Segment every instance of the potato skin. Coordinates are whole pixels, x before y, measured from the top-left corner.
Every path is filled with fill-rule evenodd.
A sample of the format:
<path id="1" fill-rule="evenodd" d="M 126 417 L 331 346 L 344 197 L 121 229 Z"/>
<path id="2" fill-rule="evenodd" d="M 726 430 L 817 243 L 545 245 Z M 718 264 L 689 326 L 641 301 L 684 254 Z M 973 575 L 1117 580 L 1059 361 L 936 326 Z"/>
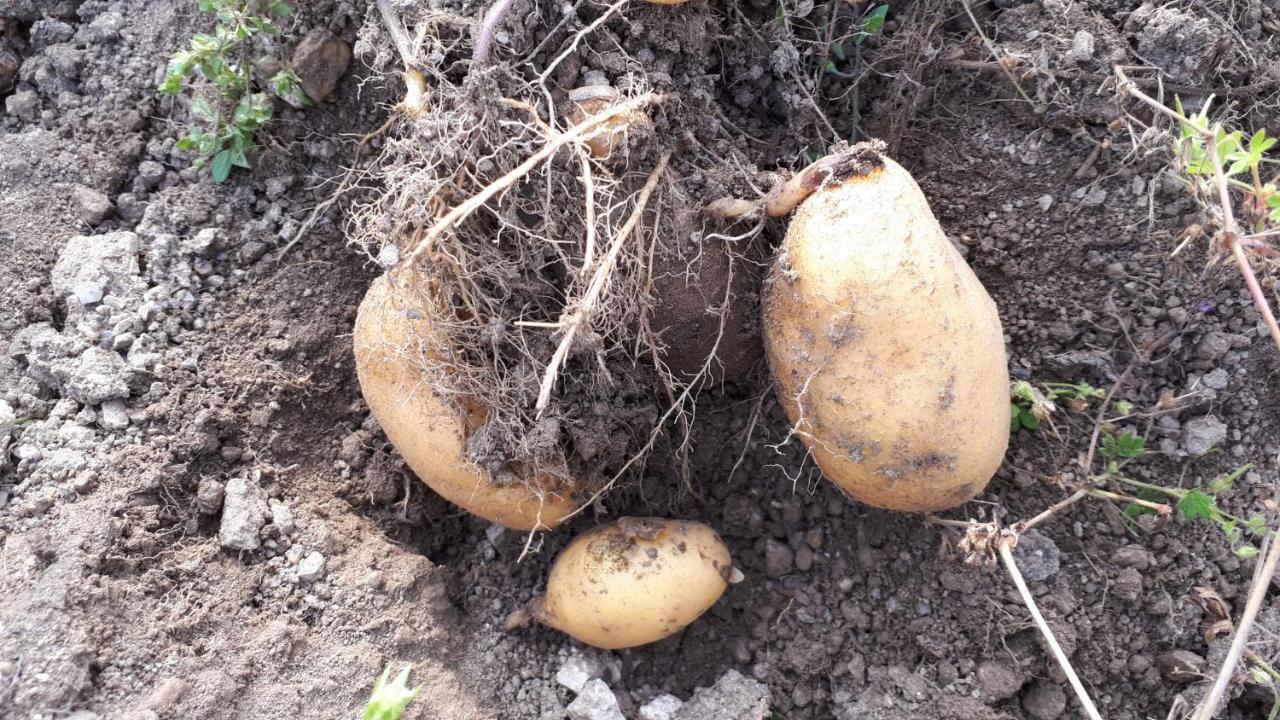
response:
<path id="1" fill-rule="evenodd" d="M 475 407 L 467 413 L 432 392 L 421 361 L 439 360 L 439 351 L 429 346 L 431 309 L 430 302 L 384 275 L 373 282 L 359 308 L 354 330 L 354 346 L 358 379 L 367 404 L 390 440 L 419 478 L 444 498 L 485 519 L 515 530 L 552 529 L 579 506 L 573 493 L 560 489 L 548 478 L 536 478 L 527 484 L 500 486 L 493 483 L 487 472 L 466 460 L 465 435 L 483 422 L 484 412 Z"/>
<path id="2" fill-rule="evenodd" d="M 791 220 L 781 253 L 767 281 L 763 310 L 766 353 L 782 405 L 824 474 L 855 500 L 886 509 L 923 512 L 953 507 L 981 493 L 1003 459 L 1009 435 L 1008 377 L 1002 328 L 994 302 L 938 225 L 922 192 L 907 171 L 886 157 L 882 166 L 818 191 L 802 203 Z"/>
<path id="3" fill-rule="evenodd" d="M 726 588 L 732 569 L 730 553 L 712 527 L 700 523 L 654 518 L 621 518 L 615 522 L 600 526 L 574 539 L 557 558 L 549 576 L 546 595 L 533 614 L 542 623 L 562 631 L 587 644 L 606 649 L 627 648 L 654 642 L 676 633 L 693 622 L 717 601 Z"/>

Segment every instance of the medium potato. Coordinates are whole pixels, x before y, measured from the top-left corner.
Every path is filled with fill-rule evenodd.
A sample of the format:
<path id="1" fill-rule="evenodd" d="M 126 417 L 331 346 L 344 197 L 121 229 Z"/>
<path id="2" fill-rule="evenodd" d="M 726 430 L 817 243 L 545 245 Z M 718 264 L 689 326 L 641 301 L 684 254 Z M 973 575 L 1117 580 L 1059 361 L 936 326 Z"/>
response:
<path id="1" fill-rule="evenodd" d="M 735 571 L 727 548 L 713 529 L 700 523 L 654 518 L 623 518 L 579 536 L 565 548 L 552 567 L 545 596 L 534 600 L 531 606 L 532 617 L 541 623 L 560 630 L 589 645 L 609 649 L 633 647 L 666 638 L 692 623 L 719 599 Z"/>
<path id="2" fill-rule="evenodd" d="M 943 232 L 911 174 L 889 159 L 867 150 L 858 168 L 842 181 L 830 180 L 803 201 L 790 223 L 783 247 L 767 281 L 763 310 L 766 353 L 783 407 L 825 475 L 855 499 L 882 508 L 907 511 L 933 511 L 958 505 L 982 491 L 1002 461 L 1009 435 L 1008 379 L 1002 329 L 994 302 Z"/>
<path id="3" fill-rule="evenodd" d="M 485 471 L 466 460 L 466 436 L 484 422 L 485 414 L 479 407 L 459 408 L 432 392 L 428 367 L 442 357 L 437 347 L 432 347 L 431 319 L 435 311 L 430 301 L 403 284 L 383 276 L 373 282 L 360 306 L 354 329 L 354 345 L 358 378 L 364 398 L 390 440 L 419 478 L 444 498 L 485 519 L 515 530 L 552 529 L 579 506 L 571 489 L 560 488 L 549 478 L 532 478 L 527 484 L 496 485 Z"/>

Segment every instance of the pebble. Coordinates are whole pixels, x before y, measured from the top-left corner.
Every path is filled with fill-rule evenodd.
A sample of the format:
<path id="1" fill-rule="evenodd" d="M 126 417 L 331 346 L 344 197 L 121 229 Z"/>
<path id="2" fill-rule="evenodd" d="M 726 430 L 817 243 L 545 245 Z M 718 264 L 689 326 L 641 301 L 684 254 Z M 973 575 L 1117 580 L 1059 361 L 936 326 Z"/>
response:
<path id="1" fill-rule="evenodd" d="M 1054 199 L 1052 195 L 1045 194 L 1039 197 L 1036 203 L 1043 212 L 1047 212 L 1052 206 L 1054 202 Z"/>
<path id="2" fill-rule="evenodd" d="M 593 679 L 585 684 L 576 698 L 567 708 L 567 715 L 570 720 L 626 720 L 620 708 L 616 697 L 613 692 L 603 680 Z"/>
<path id="3" fill-rule="evenodd" d="M 810 570 L 814 561 L 814 551 L 807 545 L 801 545 L 794 555 L 795 567 L 802 572 L 806 572 Z"/>
<path id="4" fill-rule="evenodd" d="M 1225 441 L 1227 437 L 1227 426 L 1213 415 L 1205 415 L 1187 421 L 1183 426 L 1183 437 L 1182 442 L 1184 450 L 1190 455 L 1198 457 L 1207 453 L 1216 446 Z"/>
<path id="5" fill-rule="evenodd" d="M 1034 682 L 1024 694 L 1022 698 L 1022 706 L 1030 718 L 1034 720 L 1057 720 L 1065 712 L 1067 700 L 1064 690 L 1056 683 L 1044 680 L 1039 680 Z"/>
<path id="6" fill-rule="evenodd" d="M 665 693 L 654 698 L 639 708 L 638 712 L 640 720 L 672 720 L 683 705 L 683 701 L 673 695 Z"/>
<path id="7" fill-rule="evenodd" d="M 575 693 L 581 693 L 588 682 L 599 677 L 602 673 L 599 663 L 580 654 L 574 654 L 567 659 L 558 670 L 555 677 L 557 683 Z"/>
<path id="8" fill-rule="evenodd" d="M 1016 669 L 1002 662 L 989 660 L 981 663 L 978 667 L 976 673 L 977 682 L 983 699 L 989 703 L 1002 701 L 1016 695 L 1025 682 L 1027 678 Z"/>
<path id="9" fill-rule="evenodd" d="M 1130 544 L 1118 548 L 1112 555 L 1111 560 L 1113 564 L 1125 568 L 1134 568 L 1140 571 L 1146 570 L 1154 564 L 1154 559 L 1151 553 L 1142 546 L 1134 544 Z"/>
<path id="10" fill-rule="evenodd" d="M 259 533 L 265 524 L 269 510 L 265 492 L 255 483 L 244 476 L 231 478 L 226 484 L 222 518 L 219 533 L 219 540 L 223 547 L 235 550 L 257 550 L 260 546 Z M 321 557 L 321 572 L 323 569 L 323 557 Z"/>
<path id="11" fill-rule="evenodd" d="M 197 510 L 202 514 L 211 515 L 218 513 L 222 506 L 225 492 L 225 485 L 216 479 L 206 478 L 201 480 L 197 488 L 196 501 Z"/>
<path id="12" fill-rule="evenodd" d="M 4 400 L 0 400 L 0 448 L 4 447 L 6 441 L 11 437 L 16 421 L 16 416 L 14 411 L 10 405 Z"/>
<path id="13" fill-rule="evenodd" d="M 1034 529 L 1026 532 L 1021 536 L 1013 552 L 1019 569 L 1026 580 L 1033 582 L 1042 582 L 1056 575 L 1060 568 L 1060 551 L 1052 539 L 1039 531 Z"/>
<path id="14" fill-rule="evenodd" d="M 325 575 L 326 559 L 323 554 L 317 551 L 313 551 L 308 554 L 298 563 L 297 570 L 297 576 L 299 581 L 308 583 L 317 581 Z"/>
<path id="15" fill-rule="evenodd" d="M 722 675 L 711 688 L 699 688 L 674 716 L 673 720 L 739 720 L 769 717 L 771 696 L 768 686 L 744 676 L 736 670 L 729 670 Z"/>
<path id="16" fill-rule="evenodd" d="M 779 578 L 793 571 L 795 560 L 795 553 L 786 545 L 771 538 L 766 541 L 766 571 L 768 576 L 772 578 Z"/>
<path id="17" fill-rule="evenodd" d="M 1120 571 L 1113 584 L 1113 590 L 1117 597 L 1127 602 L 1135 602 L 1141 595 L 1143 586 L 1141 573 L 1135 567 L 1127 567 Z"/>
<path id="18" fill-rule="evenodd" d="M 1202 679 L 1206 663 L 1205 658 L 1187 650 L 1176 649 L 1161 654 L 1155 658 L 1155 665 L 1165 679 L 1173 682 L 1186 683 L 1194 682 Z"/>
<path id="19" fill-rule="evenodd" d="M 293 513 L 291 509 L 286 503 L 274 499 L 269 501 L 270 510 L 273 524 L 285 535 L 291 535 L 296 529 L 296 525 Z"/>
<path id="20" fill-rule="evenodd" d="M 104 402 L 99 408 L 97 420 L 100 427 L 107 430 L 121 430 L 129 427 L 130 421 L 124 402 L 118 398 Z"/>
<path id="21" fill-rule="evenodd" d="M 351 59 L 351 51 L 347 44 L 327 29 L 317 28 L 308 33 L 299 43 L 294 53 L 291 64 L 301 81 L 302 89 L 311 100 L 318 103 L 322 101 L 332 94 L 342 76 L 346 71 Z"/>
<path id="22" fill-rule="evenodd" d="M 72 188 L 71 197 L 77 213 L 81 220 L 92 226 L 100 225 L 111 213 L 114 209 L 110 199 L 104 194 L 91 188 L 77 184 Z"/>
<path id="23" fill-rule="evenodd" d="M 1222 368 L 1216 368 L 1202 377 L 1202 382 L 1206 387 L 1216 390 L 1223 390 L 1227 388 L 1230 378 L 1226 370 Z"/>

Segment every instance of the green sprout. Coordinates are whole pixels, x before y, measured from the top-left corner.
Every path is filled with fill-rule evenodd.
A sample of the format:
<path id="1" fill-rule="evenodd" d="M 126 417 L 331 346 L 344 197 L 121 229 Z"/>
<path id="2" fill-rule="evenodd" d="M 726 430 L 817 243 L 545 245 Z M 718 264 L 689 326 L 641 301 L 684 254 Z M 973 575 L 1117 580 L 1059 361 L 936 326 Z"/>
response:
<path id="1" fill-rule="evenodd" d="M 875 7 L 862 17 L 859 28 L 849 40 L 857 49 L 862 46 L 866 39 L 874 35 L 882 29 L 885 23 L 889 9 L 889 4 L 882 4 Z M 824 72 L 846 78 L 846 73 L 841 73 L 837 68 L 836 62 L 844 63 L 848 58 L 849 52 L 842 41 L 833 41 L 829 47 L 829 58 L 824 67 Z"/>
<path id="2" fill-rule="evenodd" d="M 387 680 L 390 668 L 386 668 L 375 683 L 372 693 L 362 715 L 362 720 L 400 720 L 409 704 L 421 694 L 422 686 L 408 689 L 407 682 L 412 666 L 406 666 L 389 684 Z"/>
<path id="3" fill-rule="evenodd" d="M 1174 142 L 1174 154 L 1178 161 L 1177 165 L 1191 180 L 1201 182 L 1204 190 L 1209 191 L 1214 175 L 1213 164 L 1203 131 L 1211 129 L 1215 149 L 1223 165 L 1223 173 L 1229 186 L 1244 193 L 1246 214 L 1256 233 L 1264 232 L 1268 223 L 1280 223 L 1280 197 L 1275 180 L 1264 182 L 1261 176 L 1261 165 L 1276 162 L 1266 154 L 1277 144 L 1277 138 L 1269 137 L 1265 130 L 1256 130 L 1245 143 L 1245 133 L 1240 130 L 1229 131 L 1221 125 L 1210 125 L 1209 112 L 1213 99 L 1211 95 L 1196 115 L 1187 117 L 1179 97 L 1175 99 L 1175 108 L 1181 117 L 1178 135 Z M 1239 176 L 1247 176 L 1247 180 L 1241 180 Z"/>
<path id="4" fill-rule="evenodd" d="M 1224 534 L 1235 554 L 1242 559 L 1254 557 L 1259 553 L 1258 547 L 1253 543 L 1270 535 L 1272 531 L 1268 528 L 1265 517 L 1257 513 L 1245 519 L 1222 510 L 1218 503 L 1220 496 L 1229 491 L 1237 480 L 1253 466 L 1246 464 L 1225 475 L 1218 477 L 1202 488 L 1180 489 L 1168 488 L 1111 474 L 1112 479 L 1140 490 L 1138 498 L 1145 500 L 1172 500 L 1179 516 L 1186 521 L 1205 520 L 1217 526 Z M 1124 508 L 1125 515 L 1131 519 L 1151 513 L 1151 509 L 1140 504 L 1132 503 Z"/>
<path id="5" fill-rule="evenodd" d="M 197 74 L 212 88 L 211 97 L 198 96 L 191 102 L 191 112 L 203 125 L 190 128 L 177 145 L 179 150 L 196 152 L 195 168 L 210 164 L 212 177 L 217 182 L 226 181 L 233 167 L 250 168 L 249 154 L 256 148 L 255 138 L 258 130 L 273 117 L 272 103 L 266 93 L 255 91 L 255 80 L 246 42 L 258 34 L 279 35 L 280 31 L 271 18 L 289 16 L 293 10 L 289 4 L 280 0 L 269 3 L 264 13 L 258 12 L 252 0 L 198 0 L 199 10 L 214 13 L 218 21 L 212 34 L 197 34 L 192 38 L 190 48 L 172 54 L 165 79 L 158 89 L 163 93 L 175 95 L 183 91 Z M 286 68 L 265 80 L 265 87 L 295 104 L 304 105 L 309 102 L 301 89 L 301 81 L 293 70 Z"/>

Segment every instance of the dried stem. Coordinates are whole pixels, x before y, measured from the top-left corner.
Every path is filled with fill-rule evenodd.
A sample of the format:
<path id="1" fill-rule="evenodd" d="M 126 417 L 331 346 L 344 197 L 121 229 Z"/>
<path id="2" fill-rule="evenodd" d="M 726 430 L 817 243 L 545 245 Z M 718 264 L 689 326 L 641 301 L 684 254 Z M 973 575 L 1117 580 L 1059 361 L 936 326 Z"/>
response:
<path id="1" fill-rule="evenodd" d="M 648 105 L 663 101 L 667 96 L 651 93 L 648 93 L 614 105 L 593 115 L 562 133 L 551 137 L 542 148 L 519 165 L 487 186 L 483 190 L 456 206 L 437 221 L 421 238 L 407 258 L 404 266 L 410 266 L 425 253 L 431 250 L 441 236 L 483 206 L 496 195 L 514 184 L 566 145 L 585 138 L 616 117 L 630 113 Z"/>
<path id="2" fill-rule="evenodd" d="M 1043 617 L 1014 560 L 1011 550 L 1016 541 L 1009 537 L 1002 537 L 997 543 L 1000 557 L 1007 571 L 1014 582 L 1024 602 L 1028 608 L 1038 628 L 1046 639 L 1055 658 L 1065 674 L 1090 720 L 1102 720 L 1100 715 L 1049 626 Z"/>
<path id="3" fill-rule="evenodd" d="M 512 4 L 512 0 L 496 0 L 485 14 L 479 28 L 473 49 L 472 58 L 473 63 L 477 65 L 483 65 L 488 62 L 496 27 L 502 20 Z"/>
<path id="4" fill-rule="evenodd" d="M 638 195 L 635 206 L 630 215 L 614 237 L 607 253 L 592 277 L 591 282 L 581 300 L 571 310 L 567 307 L 559 322 L 564 329 L 564 334 L 544 373 L 536 406 L 537 412 L 540 416 L 549 403 L 551 394 L 560 369 L 567 357 L 579 328 L 585 323 L 589 323 L 596 306 L 609 281 L 624 243 L 640 220 L 651 196 L 665 170 L 671 155 L 669 151 L 662 155 Z"/>

